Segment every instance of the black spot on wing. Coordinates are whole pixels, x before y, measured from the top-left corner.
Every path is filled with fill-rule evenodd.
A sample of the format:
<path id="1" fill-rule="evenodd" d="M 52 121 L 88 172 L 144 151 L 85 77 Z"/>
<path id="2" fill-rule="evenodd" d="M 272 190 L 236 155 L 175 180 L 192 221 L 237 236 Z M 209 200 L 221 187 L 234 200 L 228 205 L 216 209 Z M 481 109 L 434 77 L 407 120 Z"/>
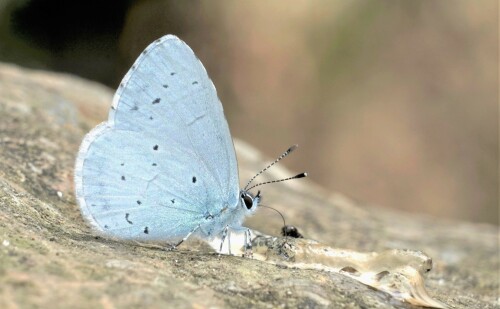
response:
<path id="1" fill-rule="evenodd" d="M 125 220 L 128 222 L 126 223 L 133 224 L 133 222 L 129 220 L 129 213 L 126 213 L 125 216 Z"/>
<path id="2" fill-rule="evenodd" d="M 148 227 L 145 227 L 144 229 L 144 233 L 147 234 L 149 234 L 149 230 Z"/>
<path id="3" fill-rule="evenodd" d="M 152 104 L 156 104 L 160 103 L 161 99 L 162 98 L 155 98 L 157 99 L 153 100 Z"/>
<path id="4" fill-rule="evenodd" d="M 172 199 L 171 202 L 173 205 L 175 203 L 175 199 Z"/>
<path id="5" fill-rule="evenodd" d="M 192 182 L 195 183 L 196 183 L 197 179 L 194 175 L 192 178 Z"/>
<path id="6" fill-rule="evenodd" d="M 177 73 L 174 72 L 171 72 L 170 75 L 173 76 Z"/>
<path id="7" fill-rule="evenodd" d="M 157 166 L 157 164 L 156 163 L 152 163 L 152 166 Z"/>
<path id="8" fill-rule="evenodd" d="M 125 176 L 121 176 L 121 180 L 124 181 L 126 180 Z"/>
<path id="9" fill-rule="evenodd" d="M 163 88 L 167 88 L 170 87 L 166 84 L 164 84 L 163 86 L 162 84 Z"/>
<path id="10" fill-rule="evenodd" d="M 153 150 L 157 151 L 159 147 L 158 145 L 154 145 Z"/>
<path id="11" fill-rule="evenodd" d="M 137 200 L 137 204 L 140 205 L 143 203 L 139 200 Z"/>
<path id="12" fill-rule="evenodd" d="M 192 84 L 193 85 L 195 85 L 199 83 L 197 81 L 193 81 Z"/>

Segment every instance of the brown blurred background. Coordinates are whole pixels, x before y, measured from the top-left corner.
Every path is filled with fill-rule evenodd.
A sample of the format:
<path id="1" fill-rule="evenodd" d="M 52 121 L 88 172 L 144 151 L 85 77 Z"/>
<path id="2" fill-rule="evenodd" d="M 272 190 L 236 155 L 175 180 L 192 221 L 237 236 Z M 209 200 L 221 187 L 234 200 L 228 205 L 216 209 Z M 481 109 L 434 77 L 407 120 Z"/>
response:
<path id="1" fill-rule="evenodd" d="M 445 217 L 499 224 L 499 111 L 498 0 L 346 1 L 166 1 L 162 0 L 112 1 L 0 0 L 0 61 L 15 63 L 27 67 L 71 73 L 115 87 L 138 54 L 153 40 L 167 33 L 176 34 L 190 45 L 205 65 L 217 88 L 233 135 L 249 142 L 272 158 L 292 144 L 298 143 L 302 148 L 283 163 L 297 172 L 307 170 L 312 180 L 328 189 L 346 194 L 362 203 Z"/>

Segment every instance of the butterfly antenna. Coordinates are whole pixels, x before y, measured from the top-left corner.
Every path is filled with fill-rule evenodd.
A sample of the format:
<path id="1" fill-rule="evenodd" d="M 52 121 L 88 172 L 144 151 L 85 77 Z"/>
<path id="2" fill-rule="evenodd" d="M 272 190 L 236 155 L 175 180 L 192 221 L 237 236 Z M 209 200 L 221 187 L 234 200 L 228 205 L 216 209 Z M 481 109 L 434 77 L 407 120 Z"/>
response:
<path id="1" fill-rule="evenodd" d="M 251 187 L 247 189 L 245 188 L 246 191 L 248 191 L 256 187 L 266 184 L 276 183 L 285 181 L 295 179 L 304 178 L 302 177 L 307 177 L 307 173 L 301 173 L 297 175 L 295 175 L 295 176 L 283 179 L 268 181 L 256 184 Z"/>
<path id="2" fill-rule="evenodd" d="M 266 167 L 260 171 L 253 177 L 250 179 L 244 188 L 245 191 L 247 191 L 247 187 L 251 184 L 253 180 L 271 167 L 278 162 L 286 157 L 298 147 L 298 145 L 296 144 L 290 147 L 273 162 Z M 254 185 L 252 188 L 255 187 Z"/>

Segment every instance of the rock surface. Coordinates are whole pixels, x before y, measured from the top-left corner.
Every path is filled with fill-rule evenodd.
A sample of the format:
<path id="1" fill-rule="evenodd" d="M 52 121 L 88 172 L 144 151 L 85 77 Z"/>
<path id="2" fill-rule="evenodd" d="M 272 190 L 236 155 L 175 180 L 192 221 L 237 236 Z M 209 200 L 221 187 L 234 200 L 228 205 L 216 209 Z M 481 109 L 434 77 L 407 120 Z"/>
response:
<path id="1" fill-rule="evenodd" d="M 0 308 L 162 308 L 281 307 L 322 308 L 415 308 L 341 275 L 317 271 L 282 268 L 254 260 L 213 254 L 204 246 L 193 241 L 173 252 L 94 236 L 81 217 L 73 195 L 73 167 L 75 156 L 83 135 L 99 122 L 105 120 L 111 103 L 112 91 L 100 85 L 77 78 L 59 74 L 31 71 L 2 63 L 0 67 Z M 436 219 L 365 207 L 339 194 L 327 192 L 305 180 L 264 187 L 264 204 L 273 206 L 286 215 L 287 223 L 299 227 L 303 235 L 332 246 L 365 251 L 379 251 L 389 248 L 405 248 L 424 251 L 434 259 L 434 268 L 427 277 L 426 284 L 431 296 L 455 308 L 499 308 L 499 236 L 497 227 Z M 249 145 L 236 141 L 241 177 L 244 181 L 268 161 Z M 277 235 L 282 224 L 280 217 L 262 208 L 257 215 L 248 220 L 247 225 L 268 234 Z M 288 176 L 294 173 L 277 166 L 266 176 L 270 178 Z"/>

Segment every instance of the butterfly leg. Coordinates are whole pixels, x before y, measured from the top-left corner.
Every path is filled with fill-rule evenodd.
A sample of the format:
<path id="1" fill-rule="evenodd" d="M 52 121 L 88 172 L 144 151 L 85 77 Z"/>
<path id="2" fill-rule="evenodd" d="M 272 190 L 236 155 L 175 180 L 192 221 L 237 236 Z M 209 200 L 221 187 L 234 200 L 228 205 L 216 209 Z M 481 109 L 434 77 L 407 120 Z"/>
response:
<path id="1" fill-rule="evenodd" d="M 182 239 L 177 243 L 173 245 L 168 249 L 169 251 L 174 250 L 181 244 L 185 241 L 195 232 L 200 228 L 200 225 L 198 225 L 192 230 Z"/>
<path id="2" fill-rule="evenodd" d="M 251 258 L 253 257 L 252 246 L 252 239 L 251 230 L 247 228 L 245 232 L 244 257 Z"/>
<path id="3" fill-rule="evenodd" d="M 219 256 L 222 252 L 222 250 L 224 242 L 227 236 L 228 240 L 228 254 L 231 255 L 230 237 L 230 235 L 229 226 L 226 225 L 222 231 L 221 236 L 221 242 L 219 252 Z"/>

